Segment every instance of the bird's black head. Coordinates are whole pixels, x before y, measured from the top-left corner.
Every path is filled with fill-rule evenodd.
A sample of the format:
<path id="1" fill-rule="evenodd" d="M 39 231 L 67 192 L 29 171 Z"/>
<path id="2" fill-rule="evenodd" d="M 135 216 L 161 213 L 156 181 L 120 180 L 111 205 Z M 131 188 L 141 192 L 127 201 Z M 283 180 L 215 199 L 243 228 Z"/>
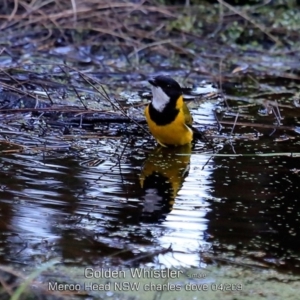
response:
<path id="1" fill-rule="evenodd" d="M 155 78 L 149 80 L 149 82 L 153 87 L 157 88 L 161 88 L 165 93 L 167 95 L 171 98 L 175 98 L 174 97 L 177 99 L 182 94 L 182 90 L 180 86 L 177 81 L 176 81 L 170 77 L 166 76 L 161 75 L 154 77 Z"/>
<path id="2" fill-rule="evenodd" d="M 152 102 L 153 107 L 158 111 L 161 112 L 167 107 L 171 108 L 175 108 L 176 106 L 177 101 L 182 94 L 182 90 L 179 84 L 173 79 L 171 77 L 160 75 L 160 76 L 153 77 L 155 78 L 149 80 L 149 82 L 152 86 L 152 93 L 153 97 Z"/>

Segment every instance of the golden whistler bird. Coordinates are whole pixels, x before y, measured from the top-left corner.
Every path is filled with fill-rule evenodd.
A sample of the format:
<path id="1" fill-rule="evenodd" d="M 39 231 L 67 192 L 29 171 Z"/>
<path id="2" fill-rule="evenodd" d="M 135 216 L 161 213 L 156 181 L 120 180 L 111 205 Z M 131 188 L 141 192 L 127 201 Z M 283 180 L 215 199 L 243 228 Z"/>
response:
<path id="1" fill-rule="evenodd" d="M 182 89 L 178 83 L 170 77 L 160 75 L 148 81 L 152 86 L 152 95 L 153 97 L 151 103 L 145 108 L 145 115 L 150 131 L 159 144 L 165 147 L 170 146 L 179 146 L 191 143 L 195 134 L 195 129 L 192 128 L 193 119 L 188 108 L 184 102 Z M 201 136 L 200 132 L 196 133 Z"/>

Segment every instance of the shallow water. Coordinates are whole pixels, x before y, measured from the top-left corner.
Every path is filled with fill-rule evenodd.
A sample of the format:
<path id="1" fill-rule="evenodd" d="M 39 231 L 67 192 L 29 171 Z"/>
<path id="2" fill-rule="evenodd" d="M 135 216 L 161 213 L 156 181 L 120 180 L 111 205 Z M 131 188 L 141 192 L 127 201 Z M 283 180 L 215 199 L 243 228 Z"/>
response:
<path id="1" fill-rule="evenodd" d="M 159 247 L 169 247 L 172 242 L 174 250 L 186 251 L 185 247 L 180 246 L 180 239 L 185 238 L 187 242 L 195 241 L 195 235 L 200 236 L 192 250 L 197 249 L 198 243 L 203 237 L 207 221 L 205 217 L 208 204 L 206 198 L 206 176 L 211 171 L 198 172 L 198 180 L 203 177 L 200 188 L 195 188 L 196 181 L 191 178 L 186 181 L 174 205 L 159 200 L 156 207 L 146 199 L 145 192 L 140 185 L 141 166 L 145 149 L 139 149 L 139 153 L 134 154 L 127 162 L 116 163 L 108 160 L 102 161 L 98 166 L 88 167 L 87 162 L 72 158 L 43 158 L 38 156 L 14 155 L 1 158 L 1 220 L 1 234 L 2 262 L 12 261 L 22 263 L 29 263 L 34 260 L 60 256 L 66 259 L 74 259 L 82 263 L 96 261 L 106 257 L 110 259 L 117 251 L 125 249 L 124 253 L 116 256 L 126 261 L 138 256 L 145 251 L 150 252 Z M 197 157 L 196 161 L 208 159 Z M 196 169 L 195 165 L 192 161 L 191 168 Z M 134 152 L 136 149 L 127 149 Z"/>
<path id="2" fill-rule="evenodd" d="M 258 137 L 245 138 L 247 132 L 253 132 L 253 128 L 237 127 L 229 139 L 231 129 L 224 129 L 219 133 L 227 135 L 226 141 L 215 151 L 198 143 L 194 149 L 187 147 L 170 150 L 157 148 L 153 142 L 127 138 L 116 139 L 92 143 L 86 152 L 75 155 L 60 153 L 50 155 L 36 154 L 5 154 L 0 157 L 0 232 L 0 263 L 9 263 L 30 265 L 56 258 L 75 265 L 120 266 L 134 267 L 143 266 L 188 266 L 203 267 L 210 262 L 243 263 L 298 273 L 300 269 L 298 239 L 300 233 L 299 192 L 298 188 L 300 159 L 297 153 L 299 146 L 297 134 L 287 131 L 291 138 L 286 141 L 276 142 L 284 131 L 260 128 Z M 260 121 L 271 125 L 275 118 L 267 116 Z M 213 108 L 211 104 L 203 103 L 202 108 L 206 110 Z M 96 158 L 89 159 L 89 152 L 98 154 Z M 202 111 L 194 110 L 195 120 Z M 291 111 L 282 110 L 282 114 L 290 115 Z M 256 106 L 255 113 L 260 109 Z M 289 154 L 294 152 L 294 158 Z M 208 113 L 207 118 L 213 117 Z"/>

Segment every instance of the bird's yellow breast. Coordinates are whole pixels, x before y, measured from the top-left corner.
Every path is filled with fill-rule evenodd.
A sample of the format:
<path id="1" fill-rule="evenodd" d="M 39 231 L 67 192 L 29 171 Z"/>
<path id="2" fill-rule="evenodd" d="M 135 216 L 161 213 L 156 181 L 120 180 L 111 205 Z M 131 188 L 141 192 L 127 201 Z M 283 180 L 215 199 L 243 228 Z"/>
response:
<path id="1" fill-rule="evenodd" d="M 193 133 L 191 129 L 187 125 L 191 125 L 192 121 L 192 118 L 190 114 L 188 109 L 183 101 L 182 95 L 178 100 L 176 104 L 176 109 L 178 109 L 178 113 L 173 121 L 168 124 L 164 125 L 157 125 L 151 118 L 149 112 L 149 104 L 145 110 L 145 114 L 150 131 L 159 144 L 163 146 L 171 145 L 178 146 L 184 145 L 190 143 L 193 138 Z M 162 113 L 168 113 L 167 111 Z"/>

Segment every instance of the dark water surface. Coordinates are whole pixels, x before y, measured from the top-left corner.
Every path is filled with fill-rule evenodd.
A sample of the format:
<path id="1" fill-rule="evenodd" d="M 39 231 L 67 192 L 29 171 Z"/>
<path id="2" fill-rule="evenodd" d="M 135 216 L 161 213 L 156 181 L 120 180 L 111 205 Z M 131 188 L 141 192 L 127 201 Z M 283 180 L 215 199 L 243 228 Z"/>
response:
<path id="1" fill-rule="evenodd" d="M 263 129 L 257 139 L 231 139 L 212 155 L 212 151 L 198 144 L 194 150 L 188 147 L 169 150 L 158 148 L 152 143 L 144 143 L 125 138 L 92 144 L 93 151 L 99 147 L 97 160 L 87 159 L 88 155 L 75 155 L 57 154 L 53 155 L 31 154 L 3 154 L 0 159 L 0 264 L 10 263 L 30 265 L 56 258 L 75 265 L 120 266 L 134 267 L 143 266 L 190 266 L 201 267 L 212 261 L 231 263 L 243 263 L 300 273 L 300 249 L 299 245 L 300 225 L 299 181 L 300 159 L 297 155 L 299 144 L 296 138 L 276 143 L 276 138 L 283 134 L 278 131 L 271 135 L 273 129 Z M 240 127 L 239 132 L 243 133 L 244 129 Z"/>

